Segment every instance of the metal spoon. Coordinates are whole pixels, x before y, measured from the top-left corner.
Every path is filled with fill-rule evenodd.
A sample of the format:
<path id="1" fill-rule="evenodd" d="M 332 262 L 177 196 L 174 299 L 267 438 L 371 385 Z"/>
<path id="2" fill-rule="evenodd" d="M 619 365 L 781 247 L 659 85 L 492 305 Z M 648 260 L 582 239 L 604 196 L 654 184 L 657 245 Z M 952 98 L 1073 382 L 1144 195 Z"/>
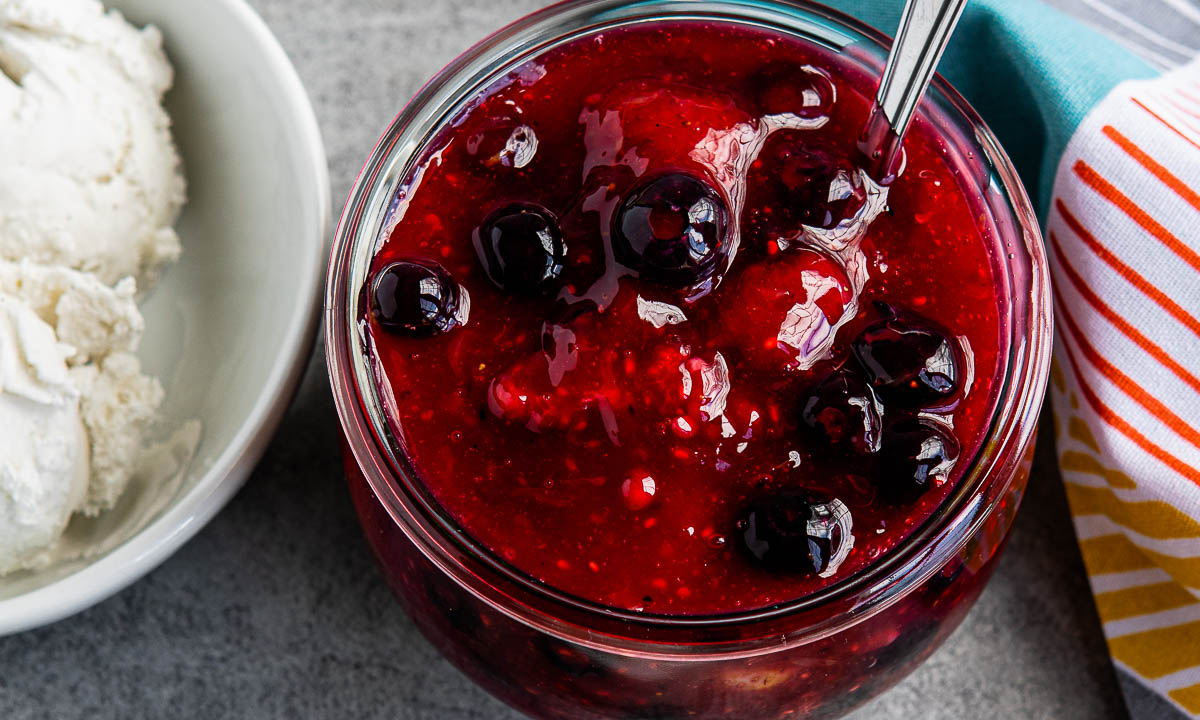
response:
<path id="1" fill-rule="evenodd" d="M 902 169 L 902 142 L 912 116 L 932 77 L 952 32 L 968 0 L 907 0 L 897 33 L 889 55 L 872 110 L 859 142 L 859 147 L 871 161 L 869 169 L 873 177 L 884 184 L 891 182 Z"/>

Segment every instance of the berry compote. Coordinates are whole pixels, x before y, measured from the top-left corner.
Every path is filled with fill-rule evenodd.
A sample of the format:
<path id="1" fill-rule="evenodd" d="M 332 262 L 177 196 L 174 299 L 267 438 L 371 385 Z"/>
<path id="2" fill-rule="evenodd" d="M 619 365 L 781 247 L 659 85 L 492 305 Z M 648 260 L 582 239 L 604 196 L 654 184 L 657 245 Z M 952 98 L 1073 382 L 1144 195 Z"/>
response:
<path id="1" fill-rule="evenodd" d="M 460 529 L 522 574 L 590 603 L 661 616 L 723 615 L 797 600 L 865 570 L 921 526 L 949 496 L 987 429 L 1002 361 L 994 226 L 964 186 L 963 168 L 932 124 L 918 117 L 906 139 L 904 171 L 885 187 L 868 176 L 855 145 L 870 106 L 875 83 L 821 47 L 763 29 L 681 20 L 594 34 L 556 46 L 493 83 L 435 137 L 402 184 L 365 293 L 364 314 L 379 383 L 388 389 L 387 419 L 421 482 Z"/>
<path id="2" fill-rule="evenodd" d="M 422 632 L 462 671 L 522 712 L 546 720 L 809 718 L 836 716 L 868 700 L 910 671 L 959 624 L 993 572 L 1028 478 L 1036 421 L 1049 373 L 1052 335 L 1046 260 L 1029 200 L 991 132 L 945 82 L 936 77 L 910 128 L 896 178 L 873 180 L 857 146 L 887 47 L 882 36 L 846 17 L 802 0 L 564 0 L 495 33 L 441 71 L 392 122 L 355 184 L 335 237 L 326 298 L 326 350 L 352 500 L 387 581 Z"/>

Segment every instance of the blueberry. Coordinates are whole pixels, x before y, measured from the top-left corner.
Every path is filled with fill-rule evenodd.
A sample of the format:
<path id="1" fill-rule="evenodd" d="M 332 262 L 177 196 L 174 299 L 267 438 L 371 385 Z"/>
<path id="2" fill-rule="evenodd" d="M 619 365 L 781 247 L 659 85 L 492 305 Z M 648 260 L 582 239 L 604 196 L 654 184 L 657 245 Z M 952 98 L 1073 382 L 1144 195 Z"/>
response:
<path id="1" fill-rule="evenodd" d="M 764 499 L 750 506 L 738 524 L 742 532 L 743 548 L 756 563 L 768 569 L 809 574 L 832 574 L 844 559 L 853 543 L 849 510 L 837 499 L 825 503 L 810 495 L 798 493 L 786 493 Z"/>
<path id="2" fill-rule="evenodd" d="M 613 232 L 613 247 L 617 260 L 652 282 L 674 287 L 692 287 L 713 276 L 728 251 L 729 210 L 719 192 L 707 183 L 689 174 L 673 173 L 656 177 L 643 184 L 626 198 L 618 211 Z"/>
<path id="3" fill-rule="evenodd" d="M 882 497 L 894 504 L 913 502 L 932 487 L 947 480 L 959 455 L 959 446 L 954 437 L 934 422 L 922 419 L 904 418 L 885 429 L 879 467 L 875 475 L 875 482 Z"/>
<path id="4" fill-rule="evenodd" d="M 836 89 L 828 73 L 811 66 L 773 63 L 751 77 L 750 82 L 759 106 L 765 114 L 793 114 L 803 118 L 810 119 L 828 115 L 832 109 L 836 96 Z"/>
<path id="5" fill-rule="evenodd" d="M 556 218 L 548 209 L 532 204 L 519 204 L 506 207 L 490 214 L 475 232 L 473 239 L 477 254 L 488 276 L 496 286 L 511 294 L 535 297 L 554 287 L 555 282 L 562 274 L 567 251 Z"/>
<path id="6" fill-rule="evenodd" d="M 378 272 L 373 282 L 372 299 L 372 310 L 378 322 L 388 331 L 418 337 L 427 337 L 447 332 L 466 322 L 468 303 L 466 293 L 441 265 L 431 260 L 416 258 L 408 258 L 390 264 Z"/>
<path id="7" fill-rule="evenodd" d="M 853 341 L 852 348 L 854 355 L 867 374 L 868 380 L 886 402 L 912 408 L 922 407 L 948 400 L 959 390 L 961 375 L 959 353 L 951 339 L 931 323 L 912 313 L 881 305 L 886 315 L 884 319 L 869 326 Z"/>
<path id="8" fill-rule="evenodd" d="M 843 369 L 833 373 L 812 389 L 802 402 L 800 416 L 801 423 L 818 438 L 830 447 L 842 449 L 861 455 L 875 454 L 880 448 L 883 409 L 871 387 L 856 375 Z"/>
<path id="9" fill-rule="evenodd" d="M 786 214 L 791 221 L 814 227 L 832 228 L 844 220 L 854 216 L 865 203 L 866 191 L 860 174 L 849 161 L 828 151 L 785 136 L 780 142 L 770 145 L 763 162 L 773 174 L 777 202 L 786 208 Z"/>

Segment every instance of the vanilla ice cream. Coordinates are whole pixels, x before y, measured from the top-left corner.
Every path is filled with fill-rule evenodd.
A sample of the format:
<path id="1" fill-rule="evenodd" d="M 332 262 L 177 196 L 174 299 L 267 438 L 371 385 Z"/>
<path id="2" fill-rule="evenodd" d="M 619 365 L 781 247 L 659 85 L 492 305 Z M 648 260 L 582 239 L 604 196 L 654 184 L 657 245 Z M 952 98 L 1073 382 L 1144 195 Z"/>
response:
<path id="1" fill-rule="evenodd" d="M 45 322 L 54 327 L 59 340 L 76 348 L 76 355 L 70 359 L 76 365 L 117 352 L 131 352 L 136 350 L 144 329 L 144 320 L 135 303 L 135 284 L 129 277 L 112 286 L 106 285 L 93 275 L 59 267 L 42 265 L 25 261 L 17 263 L 0 260 L 0 291 L 20 298 L 34 310 Z"/>
<path id="2" fill-rule="evenodd" d="M 52 329 L 21 301 L 0 291 L 0 429 L 0 540 L 0 571 L 37 564 L 39 554 L 54 543 L 64 529 L 72 513 L 86 500 L 89 480 L 89 446 L 79 407 L 79 392 L 71 380 L 65 360 L 76 351 L 58 341 Z"/>
<path id="3" fill-rule="evenodd" d="M 0 574 L 47 563 L 72 514 L 92 515 L 113 507 L 136 473 L 147 465 L 145 438 L 164 395 L 159 381 L 143 373 L 135 353 L 146 325 L 136 303 L 137 292 L 150 289 L 164 264 L 177 258 L 181 247 L 172 226 L 184 200 L 184 182 L 162 99 L 173 78 L 156 28 L 137 29 L 95 0 L 0 0 Z"/>
<path id="4" fill-rule="evenodd" d="M 91 272 L 107 285 L 132 276 L 143 291 L 149 289 L 162 265 L 178 257 L 181 246 L 172 225 L 184 200 L 184 182 L 161 98 L 172 82 L 172 70 L 162 49 L 160 33 L 153 26 L 138 31 L 115 12 L 105 12 L 97 0 L 0 0 L 0 177 L 0 259 L 24 259 Z"/>
<path id="5" fill-rule="evenodd" d="M 143 374 L 134 352 L 139 344 L 145 323 L 134 301 L 134 282 L 127 278 L 111 288 L 88 273 L 27 262 L 16 263 L 0 261 L 0 291 L 18 299 L 74 351 L 65 358 L 79 398 L 79 409 L 89 437 L 90 457 L 90 480 L 85 502 L 76 509 L 91 514 L 111 507 L 123 491 L 135 469 L 142 446 L 142 438 L 163 398 L 160 382 Z"/>

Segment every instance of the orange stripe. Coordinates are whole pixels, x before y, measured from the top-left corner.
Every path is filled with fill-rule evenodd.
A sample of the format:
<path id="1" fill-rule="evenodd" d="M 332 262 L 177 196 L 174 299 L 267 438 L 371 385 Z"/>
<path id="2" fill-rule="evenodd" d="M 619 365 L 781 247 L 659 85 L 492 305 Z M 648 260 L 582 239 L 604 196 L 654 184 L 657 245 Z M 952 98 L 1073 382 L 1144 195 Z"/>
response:
<path id="1" fill-rule="evenodd" d="M 1053 294 L 1058 306 L 1058 314 L 1065 322 L 1070 334 L 1083 354 L 1094 367 L 1119 389 L 1181 437 L 1200 450 L 1200 433 L 1145 390 L 1099 353 L 1080 330 L 1060 294 L 1057 285 L 1053 285 Z"/>
<path id="2" fill-rule="evenodd" d="M 1200 272 L 1200 256 L 1159 223 L 1133 200 L 1119 190 L 1080 158 L 1073 166 L 1074 172 L 1081 180 L 1113 205 L 1119 209 L 1142 228 L 1196 270 Z"/>
<path id="3" fill-rule="evenodd" d="M 1157 162 L 1134 143 L 1109 124 L 1102 128 L 1103 133 L 1143 167 L 1195 209 L 1200 210 L 1200 195 L 1193 190 L 1164 166 Z"/>
<path id="4" fill-rule="evenodd" d="M 1178 100 L 1174 97 L 1168 96 L 1159 96 L 1157 99 L 1164 100 L 1174 108 L 1182 112 L 1191 117 L 1200 118 L 1200 113 L 1199 113 Z M 1189 127 L 1192 127 L 1188 121 Z"/>
<path id="5" fill-rule="evenodd" d="M 1200 98 L 1193 96 L 1184 90 L 1180 87 L 1176 87 L 1175 90 L 1178 94 L 1192 102 L 1200 106 Z"/>
<path id="6" fill-rule="evenodd" d="M 1093 409 L 1104 421 L 1161 462 L 1196 484 L 1200 486 L 1200 471 L 1175 457 L 1151 441 L 1107 406 L 1085 382 L 1074 355 L 1068 343 L 1064 342 L 1060 344 L 1064 350 L 1080 389 Z"/>
<path id="7" fill-rule="evenodd" d="M 1164 100 L 1174 108 L 1176 112 L 1180 112 L 1189 116 L 1196 116 L 1193 112 L 1173 99 L 1168 97 L 1161 97 L 1158 99 Z M 1200 131 L 1188 118 L 1180 118 L 1183 125 L 1193 132 L 1200 132 Z"/>
<path id="8" fill-rule="evenodd" d="M 1200 145 L 1185 134 L 1157 113 L 1152 110 L 1136 98 L 1131 98 L 1131 101 L 1171 130 L 1181 138 L 1193 146 L 1200 150 Z"/>
<path id="9" fill-rule="evenodd" d="M 1200 322 L 1160 290 L 1152 285 L 1141 275 L 1120 260 L 1097 240 L 1070 212 L 1063 201 L 1059 197 L 1056 201 L 1056 207 L 1066 223 L 1074 233 L 1097 256 L 1135 287 L 1198 336 L 1200 336 Z"/>
<path id="10" fill-rule="evenodd" d="M 1159 346 L 1153 342 L 1104 302 L 1085 282 L 1068 260 L 1062 250 L 1055 233 L 1051 232 L 1050 237 L 1052 248 L 1060 269 L 1067 277 L 1078 293 L 1102 316 L 1136 344 L 1193 389 L 1200 393 L 1200 379 L 1192 374 Z"/>

